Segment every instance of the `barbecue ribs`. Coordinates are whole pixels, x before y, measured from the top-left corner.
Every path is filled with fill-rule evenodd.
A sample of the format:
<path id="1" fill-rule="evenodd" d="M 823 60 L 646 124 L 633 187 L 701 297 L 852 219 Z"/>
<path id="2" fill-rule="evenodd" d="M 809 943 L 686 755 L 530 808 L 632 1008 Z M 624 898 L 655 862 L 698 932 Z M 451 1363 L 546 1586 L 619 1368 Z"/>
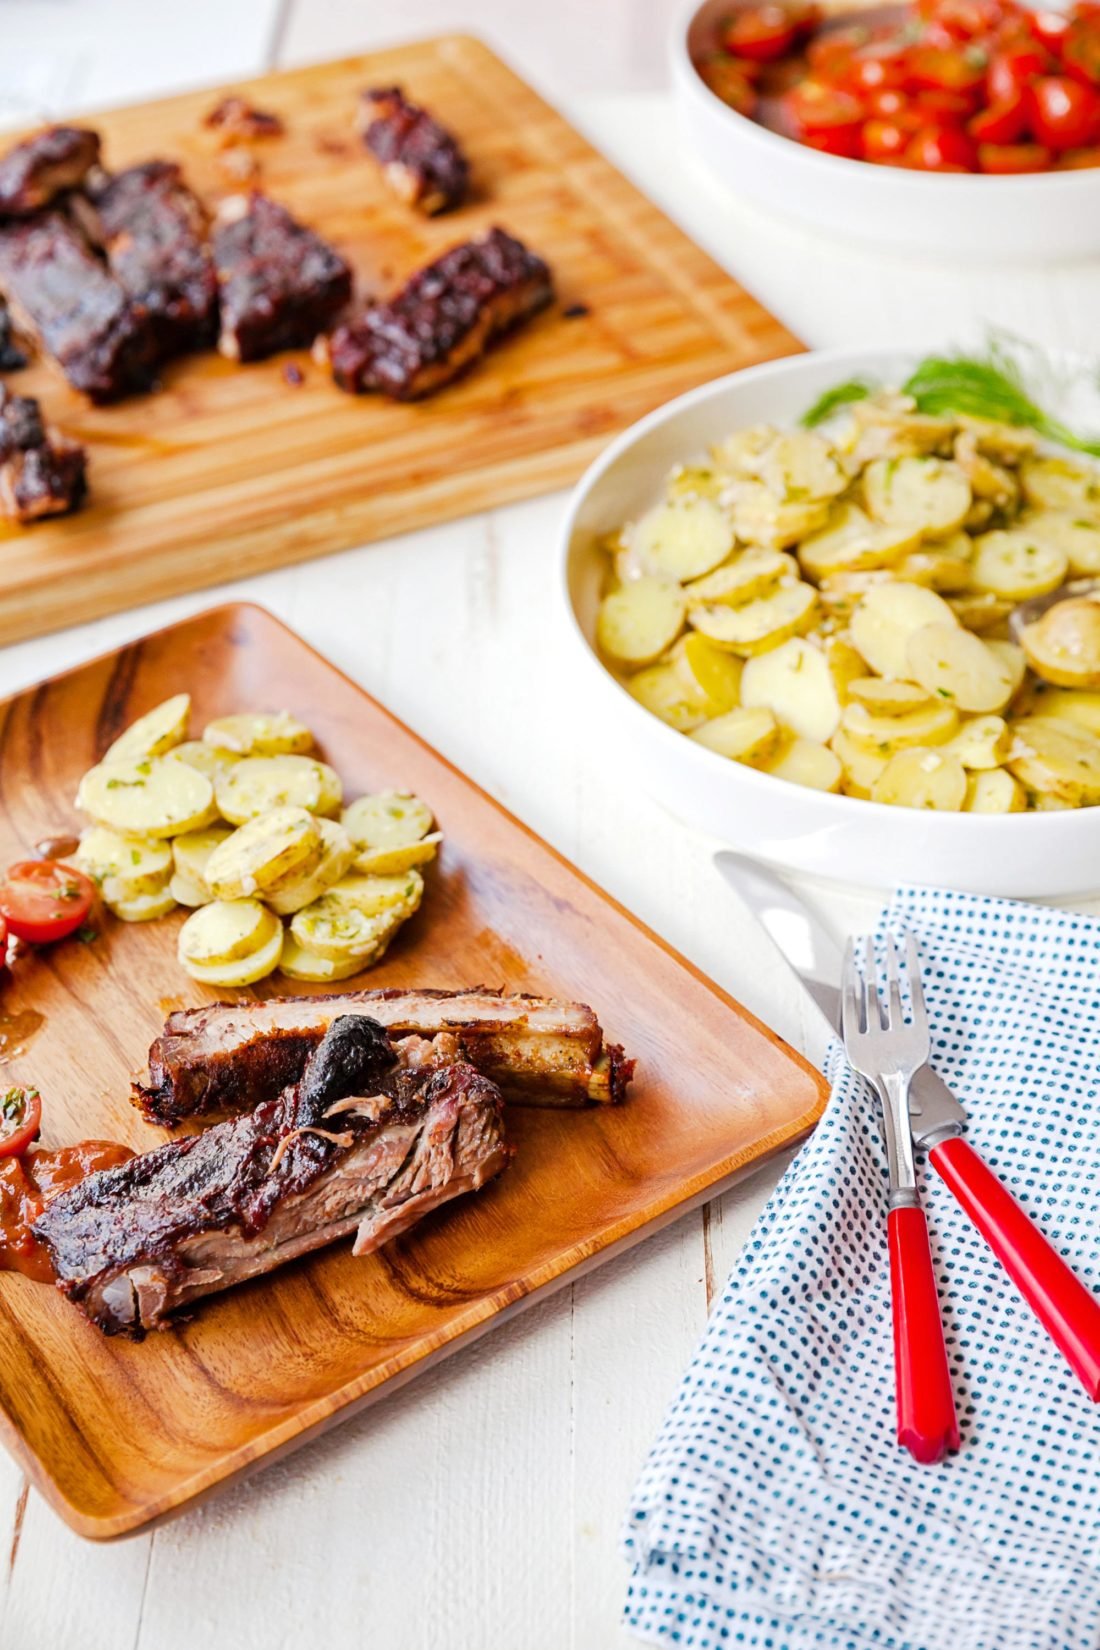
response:
<path id="1" fill-rule="evenodd" d="M 256 194 L 231 197 L 220 209 L 212 241 L 221 305 L 221 331 L 218 347 L 222 354 L 233 360 L 252 361 L 285 349 L 309 345 L 351 297 L 352 277 L 348 265 L 329 245 L 266 196 Z"/>
<path id="2" fill-rule="evenodd" d="M 23 525 L 48 516 L 68 513 L 79 507 L 86 494 L 86 460 L 84 448 L 45 424 L 37 400 L 12 395 L 0 385 L 0 514 Z"/>
<path id="3" fill-rule="evenodd" d="M 91 251 L 74 225 L 62 214 L 54 212 L 0 226 L 0 286 L 21 329 L 35 337 L 72 385 L 96 402 L 104 402 L 151 387 L 155 377 L 156 345 L 150 321 Z"/>
<path id="4" fill-rule="evenodd" d="M 28 358 L 20 347 L 14 332 L 10 313 L 2 298 L 0 298 L 0 373 L 14 372 L 23 369 L 28 363 Z"/>
<path id="5" fill-rule="evenodd" d="M 0 217 L 24 217 L 40 211 L 61 194 L 78 187 L 99 159 L 100 143 L 98 135 L 93 130 L 64 126 L 56 126 L 44 130 L 8 150 L 0 159 Z"/>
<path id="6" fill-rule="evenodd" d="M 423 109 L 406 100 L 400 87 L 370 89 L 362 93 L 358 126 L 366 147 L 379 163 L 389 186 L 400 199 L 432 216 L 461 204 L 467 190 L 469 170 L 465 155 L 453 135 Z"/>
<path id="7" fill-rule="evenodd" d="M 508 996 L 481 989 L 463 992 L 391 989 L 207 1005 L 170 1014 L 161 1036 L 150 1046 L 147 1076 L 135 1086 L 134 1100 L 149 1120 L 171 1127 L 190 1117 L 246 1108 L 271 1099 L 282 1087 L 298 1078 L 308 1057 L 338 1017 L 367 1016 L 385 1026 L 394 1038 L 409 1040 L 407 1059 L 414 1058 L 420 1038 L 452 1037 L 458 1056 L 528 1103 L 571 1105 L 622 1100 L 634 1066 L 619 1046 L 607 1044 L 595 1015 L 586 1005 L 525 996 Z"/>
<path id="8" fill-rule="evenodd" d="M 80 215 L 91 238 L 103 249 L 111 271 L 130 300 L 149 316 L 161 358 L 213 345 L 217 334 L 217 285 L 206 237 L 206 215 L 198 200 L 183 182 L 179 166 L 170 162 L 155 160 L 91 182 L 86 192 L 88 205 Z"/>
<path id="9" fill-rule="evenodd" d="M 354 1254 L 369 1254 L 444 1202 L 479 1187 L 503 1169 L 512 1153 L 503 1138 L 501 1097 L 493 1084 L 465 1063 L 429 1063 L 412 1071 L 401 1065 L 382 1027 L 362 1016 L 335 1019 L 306 1063 L 300 1082 L 251 1112 L 96 1174 L 53 1199 L 33 1225 L 34 1236 L 46 1246 L 60 1287 L 103 1331 L 141 1337 L 176 1309 L 355 1233 Z"/>
<path id="10" fill-rule="evenodd" d="M 402 291 L 391 301 L 370 306 L 361 316 L 341 326 L 317 345 L 318 358 L 329 363 L 338 386 L 354 394 L 377 389 L 399 400 L 413 400 L 435 392 L 473 364 L 495 338 L 545 307 L 553 297 L 552 277 L 546 264 L 503 230 L 496 227 L 477 239 L 453 248 L 412 276 Z"/>

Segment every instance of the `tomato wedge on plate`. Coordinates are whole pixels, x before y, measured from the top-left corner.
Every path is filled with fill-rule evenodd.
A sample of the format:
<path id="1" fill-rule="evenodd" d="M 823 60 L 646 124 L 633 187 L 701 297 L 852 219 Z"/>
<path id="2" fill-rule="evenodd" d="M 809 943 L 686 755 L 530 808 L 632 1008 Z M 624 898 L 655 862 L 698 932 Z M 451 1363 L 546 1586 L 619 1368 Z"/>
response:
<path id="1" fill-rule="evenodd" d="M 81 872 L 54 860 L 17 862 L 9 870 L 0 888 L 0 911 L 12 935 L 33 944 L 48 944 L 71 935 L 84 923 L 95 898 L 95 885 Z"/>
<path id="2" fill-rule="evenodd" d="M 33 1088 L 11 1087 L 0 1097 L 0 1158 L 18 1157 L 32 1144 L 40 1132 L 42 1107 L 39 1091 Z"/>
<path id="3" fill-rule="evenodd" d="M 1100 137 L 1100 91 L 1067 76 L 1044 76 L 1031 83 L 1026 94 L 1032 135 L 1037 142 L 1058 151 L 1087 146 Z"/>

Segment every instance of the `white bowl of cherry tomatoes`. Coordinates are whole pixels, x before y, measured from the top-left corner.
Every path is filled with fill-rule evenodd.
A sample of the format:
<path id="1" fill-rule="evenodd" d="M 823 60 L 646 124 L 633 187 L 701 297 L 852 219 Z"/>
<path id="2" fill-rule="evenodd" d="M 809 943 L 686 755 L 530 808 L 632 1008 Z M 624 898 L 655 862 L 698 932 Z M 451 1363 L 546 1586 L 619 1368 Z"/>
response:
<path id="1" fill-rule="evenodd" d="M 1079 0 L 1064 11 L 1035 11 L 1012 0 L 906 0 L 900 4 L 825 14 L 810 0 L 705 0 L 673 34 L 673 75 L 681 126 L 687 143 L 726 187 L 824 231 L 926 256 L 1046 260 L 1100 252 L 1100 3 Z"/>

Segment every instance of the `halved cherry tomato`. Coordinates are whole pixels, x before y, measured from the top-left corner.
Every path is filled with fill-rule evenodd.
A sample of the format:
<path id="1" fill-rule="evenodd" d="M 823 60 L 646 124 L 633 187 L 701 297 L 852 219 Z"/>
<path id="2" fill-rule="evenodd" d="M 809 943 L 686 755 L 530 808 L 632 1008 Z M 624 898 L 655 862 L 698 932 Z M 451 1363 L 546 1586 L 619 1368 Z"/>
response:
<path id="1" fill-rule="evenodd" d="M 1100 94 L 1093 87 L 1085 85 L 1067 76 L 1045 76 L 1034 81 L 1026 92 L 1031 130 L 1036 141 L 1058 151 L 1086 146 L 1100 137 Z"/>
<path id="2" fill-rule="evenodd" d="M 0 1096 L 0 1158 L 18 1157 L 32 1144 L 40 1132 L 42 1107 L 39 1091 L 33 1088 L 12 1087 Z"/>
<path id="3" fill-rule="evenodd" d="M 846 87 L 858 95 L 865 96 L 887 90 L 900 90 L 906 82 L 906 68 L 901 55 L 892 46 L 884 47 L 871 46 L 854 54 L 839 77 Z"/>
<path id="4" fill-rule="evenodd" d="M 973 39 L 991 33 L 1001 23 L 1003 15 L 1002 7 L 994 0 L 937 0 L 931 12 L 934 20 L 954 38 L 961 41 Z"/>
<path id="5" fill-rule="evenodd" d="M 815 79 L 807 79 L 792 88 L 785 96 L 784 102 L 788 114 L 802 140 L 807 141 L 812 136 L 833 133 L 843 133 L 847 128 L 858 129 L 864 118 L 864 109 L 860 101 L 850 93 Z"/>
<path id="6" fill-rule="evenodd" d="M 892 164 L 900 161 L 912 135 L 909 129 L 896 120 L 880 119 L 869 119 L 862 127 L 862 141 L 863 155 L 866 160 L 881 164 Z"/>
<path id="7" fill-rule="evenodd" d="M 921 129 L 910 141 L 903 156 L 905 165 L 919 170 L 943 172 L 963 172 L 977 170 L 979 152 L 966 133 L 954 127 L 929 127 Z"/>
<path id="8" fill-rule="evenodd" d="M 1022 94 L 1033 79 L 1050 71 L 1051 61 L 1049 54 L 1036 44 L 1019 48 L 999 50 L 990 60 L 986 78 L 986 87 L 990 100 L 994 102 L 1010 101 L 1014 96 Z"/>
<path id="9" fill-rule="evenodd" d="M 1049 11 L 1040 11 L 1030 15 L 1029 22 L 1033 34 L 1048 51 L 1060 53 L 1071 20 L 1065 13 Z"/>
<path id="10" fill-rule="evenodd" d="M 963 48 L 956 46 L 945 48 L 918 45 L 907 54 L 908 84 L 915 91 L 928 90 L 980 96 L 986 72 L 985 55 L 977 48 Z"/>
<path id="11" fill-rule="evenodd" d="M 730 107 L 743 115 L 751 117 L 757 105 L 757 94 L 744 68 L 752 65 L 743 65 L 737 60 L 725 54 L 716 53 L 698 65 L 700 75 L 711 91 Z"/>
<path id="12" fill-rule="evenodd" d="M 1100 167 L 1100 147 L 1091 147 L 1066 151 L 1058 159 L 1058 169 L 1088 169 Z"/>
<path id="13" fill-rule="evenodd" d="M 978 143 L 1012 144 L 1025 136 L 1028 128 L 1027 100 L 1024 94 L 1017 93 L 1013 98 L 993 103 L 973 117 L 968 124 L 968 132 Z"/>
<path id="14" fill-rule="evenodd" d="M 1077 17 L 1070 23 L 1061 47 L 1061 57 L 1068 73 L 1087 84 L 1095 85 L 1100 84 L 1100 19 L 1085 12 L 1079 7 Z"/>
<path id="15" fill-rule="evenodd" d="M 856 52 L 868 45 L 871 40 L 871 33 L 865 26 L 859 24 L 851 26 L 826 28 L 807 44 L 806 60 L 812 73 L 830 79 L 842 73 Z"/>
<path id="16" fill-rule="evenodd" d="M 978 98 L 967 94 L 936 90 L 928 90 L 915 94 L 910 105 L 922 124 L 945 125 L 963 125 L 974 115 L 978 102 Z"/>
<path id="17" fill-rule="evenodd" d="M 95 898 L 95 885 L 82 873 L 58 861 L 38 860 L 13 864 L 0 888 L 0 911 L 13 935 L 32 944 L 46 944 L 67 937 L 83 925 Z"/>
<path id="18" fill-rule="evenodd" d="M 993 174 L 1009 174 L 1042 172 L 1049 169 L 1053 163 L 1054 157 L 1050 150 L 1040 145 L 1032 144 L 997 145 L 983 142 L 978 147 L 979 168 L 983 172 Z"/>
<path id="19" fill-rule="evenodd" d="M 816 20 L 816 12 L 808 5 L 783 5 L 771 0 L 763 0 L 762 4 L 748 6 L 733 13 L 723 31 L 722 43 L 730 53 L 754 61 L 772 61 L 789 53 Z"/>

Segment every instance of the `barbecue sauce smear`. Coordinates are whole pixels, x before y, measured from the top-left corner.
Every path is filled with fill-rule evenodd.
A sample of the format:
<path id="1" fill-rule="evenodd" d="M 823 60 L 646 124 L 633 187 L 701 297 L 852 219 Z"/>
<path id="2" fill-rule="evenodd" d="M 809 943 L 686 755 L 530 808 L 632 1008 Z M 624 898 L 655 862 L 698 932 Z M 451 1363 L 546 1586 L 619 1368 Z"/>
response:
<path id="1" fill-rule="evenodd" d="M 135 1156 L 129 1148 L 113 1142 L 91 1140 L 50 1151 L 35 1148 L 19 1157 L 0 1159 L 0 1270 L 13 1270 L 45 1284 L 56 1280 L 46 1251 L 32 1236 L 30 1227 L 52 1197 L 72 1187 L 92 1173 L 120 1165 Z"/>

